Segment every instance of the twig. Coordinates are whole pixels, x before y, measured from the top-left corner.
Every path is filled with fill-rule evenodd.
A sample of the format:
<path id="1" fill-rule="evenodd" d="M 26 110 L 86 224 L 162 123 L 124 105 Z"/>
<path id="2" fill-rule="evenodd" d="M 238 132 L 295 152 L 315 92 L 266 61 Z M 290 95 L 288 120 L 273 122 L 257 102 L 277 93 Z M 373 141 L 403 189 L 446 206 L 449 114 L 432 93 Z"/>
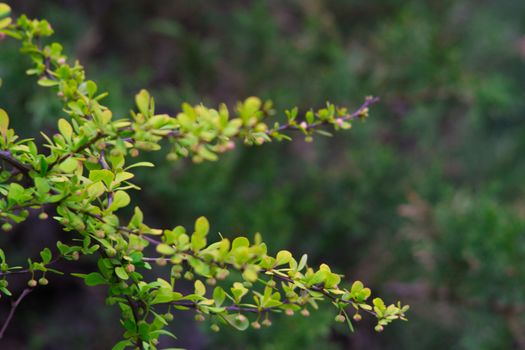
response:
<path id="1" fill-rule="evenodd" d="M 18 306 L 21 302 L 32 290 L 31 288 L 27 288 L 22 291 L 22 292 L 18 298 L 12 303 L 10 311 L 0 331 L 0 339 L 2 339 L 7 328 L 11 321 Z"/>
<path id="2" fill-rule="evenodd" d="M 15 159 L 12 154 L 8 151 L 0 150 L 0 159 L 2 159 L 21 172 L 21 173 L 26 174 L 31 170 L 29 167 Z"/>

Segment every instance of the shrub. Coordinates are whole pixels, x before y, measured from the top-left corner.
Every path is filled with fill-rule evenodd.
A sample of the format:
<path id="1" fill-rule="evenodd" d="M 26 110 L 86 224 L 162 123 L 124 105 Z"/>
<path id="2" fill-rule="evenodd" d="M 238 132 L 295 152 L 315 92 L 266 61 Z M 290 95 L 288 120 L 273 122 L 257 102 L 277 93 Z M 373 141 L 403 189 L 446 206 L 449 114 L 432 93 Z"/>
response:
<path id="1" fill-rule="evenodd" d="M 175 336 L 166 329 L 176 310 L 194 310 L 198 321 L 210 320 L 212 330 L 219 330 L 223 324 L 242 330 L 271 325 L 270 313 L 283 313 L 290 316 L 297 312 L 305 316 L 323 300 L 331 303 L 337 310 L 336 321 L 353 325 L 347 310 L 352 308 L 353 320 L 359 321 L 363 312 L 377 318 L 376 330 L 380 331 L 393 320 L 404 319 L 408 307 L 399 303 L 386 306 L 381 298 L 370 300 L 371 290 L 356 280 L 349 289 L 341 287 L 341 276 L 324 263 L 317 268 L 308 265 L 307 254 L 298 259 L 284 249 L 271 256 L 259 233 L 251 241 L 243 236 L 230 241 L 219 234 L 219 241 L 208 243 L 209 223 L 205 217 L 198 218 L 190 230 L 180 226 L 164 229 L 150 227 L 144 221 L 142 211 L 137 206 L 125 225 L 121 211 L 131 204 L 130 193 L 141 189 L 132 182 L 137 167 L 152 168 L 155 164 L 131 160 L 143 152 L 150 152 L 168 148 L 167 159 L 173 161 L 188 157 L 195 162 L 216 161 L 222 153 L 232 150 L 240 140 L 248 145 L 261 145 L 273 141 L 290 140 L 294 131 L 310 142 L 316 134 L 328 135 L 328 127 L 336 131 L 351 128 L 353 121 L 367 117 L 369 106 L 377 102 L 378 98 L 370 97 L 353 113 L 329 103 L 325 108 L 300 114 L 297 108 L 285 111 L 286 122 L 269 123 L 268 119 L 274 115 L 271 102 L 252 97 L 238 103 L 233 110 L 223 105 L 216 109 L 185 104 L 178 115 L 156 114 L 154 100 L 145 89 L 135 95 L 136 109 L 128 118 L 114 117 L 112 111 L 101 103 L 108 93 L 99 91 L 96 83 L 86 79 L 85 71 L 78 61 L 70 64 L 59 43 L 43 44 L 54 32 L 46 20 L 31 20 L 24 16 L 12 21 L 8 5 L 0 3 L 0 34 L 21 41 L 21 52 L 31 58 L 32 66 L 26 74 L 37 77 L 39 86 L 55 89 L 67 118 L 58 119 L 58 132 L 51 136 L 41 133 L 47 153 L 42 153 L 34 139 L 22 139 L 10 128 L 8 113 L 0 108 L 0 158 L 2 165 L 0 176 L 0 217 L 3 231 L 10 232 L 14 226 L 26 220 L 31 211 L 37 211 L 41 220 L 49 220 L 46 210 L 53 205 L 57 214 L 52 218 L 74 234 L 68 243 L 57 242 L 55 252 L 49 247 L 42 249 L 38 258 L 29 258 L 26 267 L 9 265 L 4 251 L 0 250 L 0 293 L 13 297 L 7 279 L 14 274 L 28 275 L 27 287 L 14 299 L 11 310 L 0 331 L 3 335 L 18 305 L 35 287 L 48 285 L 49 274 L 63 274 L 53 266 L 60 260 L 77 261 L 83 256 L 96 254 L 98 270 L 87 274 L 71 274 L 90 286 L 105 285 L 108 289 L 107 303 L 120 307 L 124 339 L 113 348 L 156 349 L 160 335 Z M 176 287 L 180 278 L 193 281 L 194 291 L 186 295 Z M 147 280 L 154 265 L 164 277 Z"/>

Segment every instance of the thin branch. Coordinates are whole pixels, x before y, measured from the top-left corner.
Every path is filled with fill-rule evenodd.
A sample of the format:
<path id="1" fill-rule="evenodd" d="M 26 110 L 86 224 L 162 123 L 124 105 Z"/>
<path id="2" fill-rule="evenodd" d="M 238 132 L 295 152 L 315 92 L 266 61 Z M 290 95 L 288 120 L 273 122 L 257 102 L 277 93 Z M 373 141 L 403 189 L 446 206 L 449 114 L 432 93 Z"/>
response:
<path id="1" fill-rule="evenodd" d="M 2 339 L 7 328 L 11 321 L 18 306 L 21 302 L 32 290 L 31 288 L 27 288 L 22 291 L 22 292 L 18 298 L 12 303 L 10 311 L 0 331 L 0 339 Z"/>
<path id="2" fill-rule="evenodd" d="M 129 295 L 127 295 L 125 296 L 132 311 L 132 313 L 135 323 L 138 332 L 138 327 L 139 327 L 138 323 L 139 319 L 138 315 L 137 306 Z M 139 335 L 136 344 L 139 348 L 140 350 L 144 350 L 144 347 Z"/>
<path id="3" fill-rule="evenodd" d="M 367 97 L 362 105 L 356 110 L 352 113 L 340 118 L 344 121 L 347 121 L 355 119 L 360 117 L 367 113 L 368 108 L 372 105 L 380 101 L 380 97 Z M 288 123 L 283 125 L 282 125 L 276 129 L 269 130 L 265 133 L 270 134 L 276 131 L 278 132 L 286 130 L 303 130 L 299 126 Z M 307 125 L 306 130 L 315 128 L 320 126 L 329 124 L 328 120 L 323 120 Z"/>
<path id="4" fill-rule="evenodd" d="M 21 173 L 26 174 L 31 170 L 31 168 L 14 158 L 12 154 L 8 151 L 0 150 L 0 159 L 2 159 L 21 172 Z"/>

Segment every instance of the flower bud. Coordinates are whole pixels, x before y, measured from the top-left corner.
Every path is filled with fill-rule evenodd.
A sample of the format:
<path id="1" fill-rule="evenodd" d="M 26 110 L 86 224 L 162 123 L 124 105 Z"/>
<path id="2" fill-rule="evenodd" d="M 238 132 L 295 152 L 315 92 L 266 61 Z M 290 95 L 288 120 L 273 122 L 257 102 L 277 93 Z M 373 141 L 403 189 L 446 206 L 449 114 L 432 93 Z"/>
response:
<path id="1" fill-rule="evenodd" d="M 353 320 L 356 321 L 360 321 L 362 318 L 360 314 L 356 313 L 353 317 Z"/>
<path id="2" fill-rule="evenodd" d="M 132 157 L 138 157 L 139 155 L 139 150 L 135 148 L 132 148 L 130 151 L 131 158 Z"/>
<path id="3" fill-rule="evenodd" d="M 268 327 L 272 325 L 272 323 L 270 319 L 266 319 L 262 321 L 262 325 Z"/>
<path id="4" fill-rule="evenodd" d="M 195 316 L 195 320 L 199 322 L 201 322 L 205 321 L 205 316 L 201 314 L 196 314 Z"/>
<path id="5" fill-rule="evenodd" d="M 105 237 L 105 232 L 102 230 L 97 230 L 96 232 L 95 230 L 95 235 L 96 237 L 101 239 Z"/>
<path id="6" fill-rule="evenodd" d="M 340 314 L 335 317 L 335 321 L 341 323 L 345 322 L 346 319 L 344 315 Z"/>
<path id="7" fill-rule="evenodd" d="M 39 284 L 45 286 L 46 284 L 47 286 L 49 282 L 48 281 L 45 277 L 41 277 L 38 281 Z"/>
<path id="8" fill-rule="evenodd" d="M 210 328 L 211 328 L 211 330 L 215 332 L 219 332 L 220 331 L 220 327 L 216 324 L 212 324 Z"/>
<path id="9" fill-rule="evenodd" d="M 381 332 L 384 330 L 384 327 L 381 325 L 376 325 L 374 329 L 376 330 L 374 331 Z"/>
<path id="10" fill-rule="evenodd" d="M 77 261 L 79 260 L 80 256 L 79 252 L 77 251 L 76 251 L 72 253 L 71 256 L 72 260 Z"/>
<path id="11" fill-rule="evenodd" d="M 255 329 L 259 329 L 261 328 L 261 324 L 259 322 L 255 321 L 251 323 L 251 326 Z"/>
<path id="12" fill-rule="evenodd" d="M 302 315 L 306 317 L 310 316 L 310 313 L 308 309 L 302 309 L 301 312 Z"/>
<path id="13" fill-rule="evenodd" d="M 163 316 L 164 319 L 169 322 L 170 320 L 171 322 L 174 318 L 173 314 L 169 313 L 165 313 Z"/>
<path id="14" fill-rule="evenodd" d="M 8 224 L 7 222 L 2 225 L 2 230 L 5 232 L 10 232 L 12 230 L 13 226 L 9 223 Z"/>
<path id="15" fill-rule="evenodd" d="M 246 322 L 247 319 L 246 316 L 242 315 L 243 314 L 238 314 L 235 318 L 236 321 L 240 323 Z"/>
<path id="16" fill-rule="evenodd" d="M 37 281 L 34 279 L 32 279 L 28 281 L 27 284 L 30 288 L 33 288 L 37 286 Z"/>
<path id="17" fill-rule="evenodd" d="M 135 270 L 135 265 L 131 264 L 127 264 L 129 265 L 126 265 L 126 271 L 129 273 L 133 273 Z"/>
<path id="18" fill-rule="evenodd" d="M 41 220 L 47 220 L 48 218 L 48 214 L 45 212 L 41 212 L 38 217 Z"/>
<path id="19" fill-rule="evenodd" d="M 157 258 L 155 261 L 158 266 L 165 266 L 167 263 L 166 259 L 162 258 Z"/>
<path id="20" fill-rule="evenodd" d="M 291 309 L 287 309 L 285 312 L 286 315 L 288 316 L 292 316 L 294 315 L 294 311 Z"/>
<path id="21" fill-rule="evenodd" d="M 206 281 L 207 284 L 211 286 L 217 285 L 216 284 L 216 279 L 214 278 L 208 278 Z"/>

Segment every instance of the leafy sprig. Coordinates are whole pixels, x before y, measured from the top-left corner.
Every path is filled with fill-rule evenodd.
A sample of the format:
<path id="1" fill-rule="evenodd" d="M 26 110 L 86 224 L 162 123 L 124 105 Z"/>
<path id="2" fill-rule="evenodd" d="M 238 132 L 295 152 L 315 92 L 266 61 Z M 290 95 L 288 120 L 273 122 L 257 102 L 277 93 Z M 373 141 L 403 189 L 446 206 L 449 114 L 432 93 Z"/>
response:
<path id="1" fill-rule="evenodd" d="M 347 289 L 342 286 L 342 277 L 323 264 L 316 268 L 309 265 L 306 254 L 296 260 L 289 251 L 283 250 L 272 256 L 258 233 L 252 241 L 245 237 L 238 237 L 231 241 L 220 236 L 216 242 L 209 243 L 210 225 L 205 217 L 198 218 L 192 231 L 180 226 L 173 228 L 153 228 L 145 224 L 141 209 L 137 207 L 126 225 L 118 215 L 121 209 L 130 206 L 132 192 L 140 189 L 133 181 L 135 168 L 155 166 L 147 162 L 130 163 L 141 152 L 157 151 L 168 145 L 167 158 L 172 161 L 189 156 L 194 162 L 215 161 L 223 153 L 233 149 L 237 142 L 258 146 L 271 141 L 289 140 L 294 132 L 300 132 L 308 142 L 317 134 L 327 135 L 331 130 L 350 129 L 354 120 L 367 117 L 369 106 L 377 102 L 378 98 L 368 97 L 354 113 L 329 103 L 323 109 L 306 111 L 301 117 L 298 108 L 285 111 L 286 123 L 268 122 L 275 113 L 270 102 L 252 96 L 230 109 L 225 105 L 213 108 L 183 104 L 178 115 L 156 114 L 154 98 L 144 89 L 135 96 L 136 109 L 129 117 L 115 116 L 102 102 L 108 92 L 100 92 L 96 83 L 88 79 L 79 61 L 69 62 L 59 43 L 42 44 L 45 38 L 53 35 L 53 29 L 46 20 L 33 20 L 21 15 L 15 22 L 9 17 L 10 7 L 0 2 L 0 37 L 9 36 L 21 42 L 21 52 L 31 58 L 32 66 L 26 73 L 37 77 L 39 86 L 53 89 L 62 103 L 65 117 L 58 120 L 57 133 L 51 136 L 41 132 L 48 153 L 41 152 L 34 139 L 22 139 L 9 127 L 8 113 L 0 108 L 0 218 L 4 232 L 27 218 L 30 210 L 39 210 L 41 220 L 49 219 L 45 208 L 55 205 L 57 214 L 54 218 L 67 230 L 75 233 L 72 243 L 57 242 L 57 253 L 44 247 L 38 259 L 28 259 L 27 268 L 8 264 L 4 251 L 0 250 L 0 293 L 10 296 L 7 278 L 13 274 L 29 274 L 28 287 L 16 300 L 0 334 L 0 338 L 20 301 L 36 286 L 49 284 L 45 273 L 62 273 L 51 266 L 60 259 L 75 261 L 83 255 L 98 254 L 98 270 L 87 274 L 75 274 L 89 286 L 104 285 L 108 287 L 108 303 L 118 305 L 122 313 L 123 338 L 114 348 L 156 349 L 160 335 L 175 336 L 166 329 L 174 310 L 195 310 L 197 320 L 210 319 L 212 329 L 217 330 L 225 323 L 243 331 L 250 326 L 257 328 L 271 324 L 270 313 L 307 315 L 324 301 L 330 302 L 337 310 L 336 320 L 353 327 L 347 312 L 351 310 L 355 321 L 361 320 L 361 312 L 377 318 L 377 332 L 395 319 L 404 319 L 408 307 L 399 303 L 386 306 L 381 298 L 370 299 L 372 291 L 357 280 Z M 195 292 L 186 294 L 176 290 L 180 279 L 193 280 Z M 155 264 L 167 276 L 149 282 L 146 273 Z"/>

